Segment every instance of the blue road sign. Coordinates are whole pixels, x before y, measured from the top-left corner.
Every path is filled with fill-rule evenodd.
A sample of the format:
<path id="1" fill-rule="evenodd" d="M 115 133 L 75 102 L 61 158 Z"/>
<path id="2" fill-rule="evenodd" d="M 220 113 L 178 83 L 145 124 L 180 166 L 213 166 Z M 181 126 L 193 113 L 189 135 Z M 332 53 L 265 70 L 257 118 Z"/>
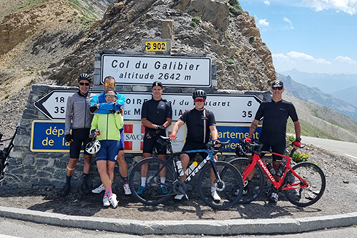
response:
<path id="1" fill-rule="evenodd" d="M 64 152 L 69 151 L 69 143 L 66 142 L 64 134 L 65 128 L 65 121 L 46 121 L 34 120 L 32 124 L 32 128 L 31 143 L 30 150 L 34 152 Z"/>
<path id="2" fill-rule="evenodd" d="M 34 152 L 69 152 L 69 143 L 66 142 L 64 134 L 65 126 L 65 121 L 38 120 L 34 120 L 32 124 L 32 129 L 31 144 L 30 149 Z M 217 124 L 218 136 L 219 140 L 223 142 L 230 140 L 231 144 L 224 150 L 224 154 L 234 154 L 236 146 L 240 139 L 244 139 L 248 136 L 249 130 L 250 125 L 246 124 L 241 124 L 237 125 L 231 124 Z M 258 127 L 253 135 L 253 139 L 256 140 L 259 138 L 261 131 L 261 126 Z M 183 147 L 184 141 L 183 139 L 180 145 L 177 146 L 179 147 L 178 152 Z M 129 153 L 132 151 L 128 151 Z"/>
<path id="3" fill-rule="evenodd" d="M 217 124 L 218 135 L 218 139 L 223 142 L 230 140 L 230 143 L 224 151 L 223 153 L 226 154 L 235 154 L 235 149 L 238 143 L 239 143 L 239 138 L 243 140 L 248 137 L 249 133 L 250 124 L 237 124 L 224 125 L 222 124 Z M 256 129 L 253 135 L 253 139 L 254 141 L 259 139 L 262 129 L 261 125 L 260 124 Z"/>

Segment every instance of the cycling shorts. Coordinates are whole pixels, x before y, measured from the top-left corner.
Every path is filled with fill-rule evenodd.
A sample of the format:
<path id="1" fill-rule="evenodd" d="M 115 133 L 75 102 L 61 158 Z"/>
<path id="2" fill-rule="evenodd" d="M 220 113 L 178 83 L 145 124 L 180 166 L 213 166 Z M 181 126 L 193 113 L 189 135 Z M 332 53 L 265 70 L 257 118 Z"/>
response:
<path id="1" fill-rule="evenodd" d="M 262 151 L 269 151 L 270 148 L 272 152 L 278 153 L 284 155 L 286 147 L 286 141 L 285 134 L 278 134 L 274 135 L 265 133 L 262 133 L 259 139 L 259 142 L 263 143 Z M 282 160 L 282 157 L 275 155 L 273 155 L 273 161 L 278 161 Z"/>
<path id="2" fill-rule="evenodd" d="M 148 153 L 152 154 L 155 147 L 157 154 L 162 155 L 166 155 L 167 150 L 166 146 L 162 146 L 157 140 L 159 139 L 159 135 L 157 135 L 151 138 L 147 138 L 145 133 L 145 135 L 143 141 L 143 153 Z"/>
<path id="3" fill-rule="evenodd" d="M 79 155 L 81 150 L 82 144 L 83 142 L 84 144 L 85 145 L 93 139 L 89 138 L 90 131 L 90 128 L 81 128 L 77 129 L 72 129 L 72 135 L 73 141 L 70 145 L 70 158 L 75 159 L 79 159 Z M 89 155 L 90 154 L 85 151 L 84 152 L 85 155 Z"/>
<path id="4" fill-rule="evenodd" d="M 116 162 L 116 159 L 119 151 L 120 145 L 120 141 L 114 140 L 101 140 L 100 143 L 101 143 L 101 147 L 97 154 L 96 155 L 96 159 L 97 161 L 102 160 L 106 160 L 114 162 Z"/>
<path id="5" fill-rule="evenodd" d="M 182 149 L 182 152 L 190 150 L 193 150 L 206 149 L 206 144 L 204 143 L 198 142 L 186 141 Z M 187 154 L 190 158 L 190 160 L 194 159 L 197 153 L 187 153 Z M 208 153 L 204 152 L 199 152 L 203 159 L 207 157 Z"/>

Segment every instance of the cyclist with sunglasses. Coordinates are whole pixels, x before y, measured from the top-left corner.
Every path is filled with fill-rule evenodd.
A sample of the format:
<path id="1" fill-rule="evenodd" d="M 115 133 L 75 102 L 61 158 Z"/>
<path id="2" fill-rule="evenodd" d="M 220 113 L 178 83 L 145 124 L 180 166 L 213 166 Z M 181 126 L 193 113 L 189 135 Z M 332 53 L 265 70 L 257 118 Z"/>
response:
<path id="1" fill-rule="evenodd" d="M 152 99 L 144 102 L 142 106 L 141 120 L 143 125 L 145 126 L 145 134 L 143 140 L 143 159 L 151 157 L 153 149 L 156 148 L 157 153 L 159 158 L 166 161 L 166 146 L 161 145 L 157 140 L 162 136 L 166 136 L 166 128 L 171 125 L 172 117 L 172 110 L 171 103 L 162 98 L 163 86 L 161 82 L 155 81 L 152 85 Z M 148 164 L 143 164 L 141 168 L 141 186 L 137 192 L 140 196 L 146 189 L 146 182 L 148 170 Z M 162 171 L 160 175 L 161 184 L 165 184 L 166 176 L 166 171 Z M 162 194 L 167 194 L 168 192 L 167 188 L 162 185 L 161 190 Z"/>
<path id="2" fill-rule="evenodd" d="M 195 108 L 185 111 L 174 125 L 170 137 L 171 140 L 175 140 L 177 139 L 176 135 L 179 129 L 182 125 L 186 123 L 187 127 L 187 132 L 186 141 L 183 147 L 182 151 L 201 149 L 206 149 L 206 145 L 209 141 L 211 135 L 213 143 L 219 144 L 218 135 L 215 118 L 213 112 L 204 108 L 207 96 L 203 90 L 194 90 L 192 97 L 194 102 Z M 194 158 L 195 154 L 193 153 L 185 154 L 187 153 L 181 153 L 180 158 L 182 165 L 183 171 L 186 170 L 190 160 Z M 217 193 L 216 188 L 214 184 L 214 176 L 211 176 L 211 195 L 215 201 L 220 201 L 221 199 Z M 175 196 L 175 200 L 181 200 L 184 195 L 180 194 Z M 179 178 L 183 182 L 186 178 L 186 176 L 185 174 Z M 205 153 L 200 154 L 204 158 L 208 155 Z M 215 160 L 217 160 L 217 156 L 214 156 Z M 213 172 L 211 169 L 211 175 Z"/>
<path id="3" fill-rule="evenodd" d="M 118 204 L 117 197 L 112 191 L 112 185 L 114 177 L 114 169 L 117 155 L 121 146 L 120 141 L 121 137 L 120 134 L 120 130 L 124 124 L 122 115 L 120 110 L 116 110 L 114 113 L 104 114 L 95 114 L 91 126 L 91 132 L 92 136 L 96 136 L 97 140 L 100 141 L 101 146 L 99 150 L 96 155 L 96 162 L 99 174 L 103 185 L 105 189 L 105 193 L 103 199 L 103 206 L 107 207 L 111 205 L 116 208 Z M 108 90 L 105 95 L 106 102 L 111 103 L 116 102 L 117 96 L 114 90 Z"/>
<path id="4" fill-rule="evenodd" d="M 299 148 L 301 145 L 301 128 L 295 108 L 293 104 L 282 99 L 282 95 L 284 91 L 283 81 L 277 80 L 272 83 L 271 92 L 272 90 L 272 99 L 261 103 L 253 120 L 249 132 L 249 136 L 244 140 L 251 143 L 253 134 L 258 125 L 259 121 L 263 118 L 262 132 L 258 141 L 263 144 L 262 151 L 268 151 L 270 147 L 272 151 L 281 154 L 285 154 L 286 144 L 286 126 L 288 118 L 290 117 L 294 124 L 296 139 L 293 143 L 293 147 Z M 276 172 L 281 164 L 281 157 L 273 155 L 273 166 Z M 276 190 L 272 187 L 273 191 L 270 200 L 276 203 L 278 200 L 278 195 Z M 274 176 L 275 180 L 279 181 L 281 177 Z"/>
<path id="5" fill-rule="evenodd" d="M 126 100 L 124 95 L 116 93 L 117 97 L 116 101 L 108 103 L 105 98 L 105 95 L 108 90 L 114 90 L 116 85 L 115 86 L 115 81 L 114 77 L 110 76 L 106 76 L 104 80 L 103 88 L 104 86 L 104 92 L 98 95 L 94 96 L 91 102 L 91 112 L 98 114 L 107 114 L 115 111 L 122 110 L 122 116 L 124 115 L 123 108 Z M 124 184 L 123 186 L 125 195 L 130 195 L 131 193 L 128 181 L 128 168 L 127 164 L 125 160 L 124 147 L 124 125 L 120 130 L 120 134 L 121 138 L 120 143 L 120 147 L 117 158 L 117 161 L 119 165 L 119 172 L 122 178 Z M 92 190 L 93 193 L 100 193 L 105 190 L 104 186 L 102 183 L 100 186 Z"/>
<path id="6" fill-rule="evenodd" d="M 90 76 L 85 73 L 81 73 L 77 79 L 77 84 L 79 88 L 78 92 L 68 97 L 65 120 L 65 139 L 70 145 L 70 158 L 67 166 L 66 177 L 66 182 L 64 186 L 60 191 L 59 196 L 67 196 L 70 190 L 70 182 L 75 169 L 75 167 L 78 162 L 82 143 L 86 144 L 92 140 L 89 138 L 91 122 L 93 117 L 89 110 L 92 96 L 89 91 L 92 82 Z M 81 191 L 85 194 L 89 194 L 90 190 L 87 184 L 87 180 L 90 171 L 92 155 L 84 151 L 84 162 L 82 178 Z M 72 125 L 72 134 L 71 131 L 71 123 Z"/>

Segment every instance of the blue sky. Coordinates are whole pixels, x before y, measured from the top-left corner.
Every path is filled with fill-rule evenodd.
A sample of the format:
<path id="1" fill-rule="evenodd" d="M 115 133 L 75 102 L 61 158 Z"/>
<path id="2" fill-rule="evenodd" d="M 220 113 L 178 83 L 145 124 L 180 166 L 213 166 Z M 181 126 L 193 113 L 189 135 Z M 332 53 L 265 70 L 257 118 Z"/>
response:
<path id="1" fill-rule="evenodd" d="M 357 74 L 357 0 L 238 0 L 243 9 L 255 18 L 256 24 L 260 31 L 262 40 L 266 43 L 273 55 L 274 66 L 277 72 L 281 72 L 295 68 L 302 72 L 338 74 L 342 73 L 349 74 Z"/>

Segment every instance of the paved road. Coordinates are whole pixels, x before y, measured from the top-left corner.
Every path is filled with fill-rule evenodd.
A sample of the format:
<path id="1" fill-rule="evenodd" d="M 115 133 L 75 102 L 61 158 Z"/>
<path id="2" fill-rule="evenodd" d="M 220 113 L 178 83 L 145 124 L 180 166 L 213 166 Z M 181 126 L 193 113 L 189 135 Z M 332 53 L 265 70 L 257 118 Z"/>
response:
<path id="1" fill-rule="evenodd" d="M 357 163 L 357 143 L 340 141 L 326 139 L 303 136 L 302 137 L 302 142 L 308 144 L 312 144 L 316 146 L 320 147 L 328 151 L 332 152 L 336 154 L 346 155 L 347 156 Z"/>
<path id="2" fill-rule="evenodd" d="M 217 238 L 217 236 L 201 235 L 142 235 L 144 236 L 126 234 L 113 232 L 89 230 L 54 226 L 34 223 L 0 217 L 0 238 L 17 238 L 21 237 L 32 238 L 44 237 L 59 238 L 78 238 L 76 237 L 91 238 L 105 237 L 116 238 L 116 237 L 125 238 L 188 238 L 186 237 L 195 238 L 203 237 L 208 238 Z M 341 237 L 348 238 L 356 237 L 357 231 L 357 227 L 345 227 L 347 228 L 329 229 L 318 231 L 300 233 L 296 234 L 274 235 L 246 235 L 228 236 L 231 238 L 252 238 L 257 237 L 272 238 L 270 237 L 279 238 L 314 238 L 318 237 L 331 238 Z"/>

